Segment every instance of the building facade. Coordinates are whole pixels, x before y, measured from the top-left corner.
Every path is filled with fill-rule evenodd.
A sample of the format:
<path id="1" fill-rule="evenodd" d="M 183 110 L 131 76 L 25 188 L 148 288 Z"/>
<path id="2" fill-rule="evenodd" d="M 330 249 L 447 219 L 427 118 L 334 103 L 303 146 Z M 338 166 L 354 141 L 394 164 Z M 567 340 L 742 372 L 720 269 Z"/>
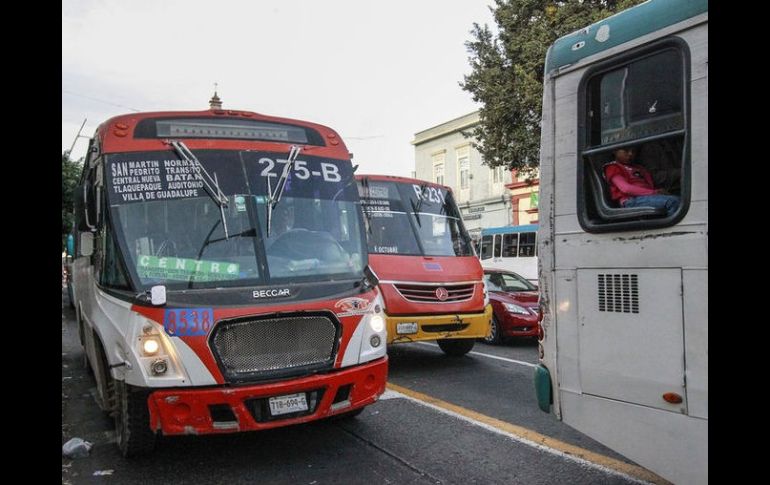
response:
<path id="1" fill-rule="evenodd" d="M 491 168 L 483 164 L 483 156 L 471 145 L 471 139 L 464 136 L 462 132 L 469 132 L 479 121 L 479 115 L 477 111 L 416 133 L 412 143 L 415 148 L 415 178 L 435 182 L 451 187 L 468 231 L 475 240 L 480 236 L 481 228 L 537 223 L 537 180 L 519 179 L 503 167 Z"/>

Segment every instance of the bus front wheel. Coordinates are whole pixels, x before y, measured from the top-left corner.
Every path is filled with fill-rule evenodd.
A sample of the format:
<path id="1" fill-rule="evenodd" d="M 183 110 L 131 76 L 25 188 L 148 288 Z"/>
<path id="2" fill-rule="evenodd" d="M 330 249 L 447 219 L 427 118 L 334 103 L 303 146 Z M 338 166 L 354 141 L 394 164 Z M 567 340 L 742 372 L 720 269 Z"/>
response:
<path id="1" fill-rule="evenodd" d="M 146 392 L 134 391 L 124 381 L 114 380 L 117 404 L 117 409 L 115 413 L 115 423 L 117 442 L 119 449 L 124 457 L 129 458 L 150 453 L 155 448 L 156 434 L 150 429 L 149 414 Z"/>
<path id="2" fill-rule="evenodd" d="M 462 356 L 471 351 L 475 343 L 474 339 L 467 338 L 469 339 L 443 339 L 437 340 L 437 343 L 443 352 L 450 356 L 457 357 Z"/>

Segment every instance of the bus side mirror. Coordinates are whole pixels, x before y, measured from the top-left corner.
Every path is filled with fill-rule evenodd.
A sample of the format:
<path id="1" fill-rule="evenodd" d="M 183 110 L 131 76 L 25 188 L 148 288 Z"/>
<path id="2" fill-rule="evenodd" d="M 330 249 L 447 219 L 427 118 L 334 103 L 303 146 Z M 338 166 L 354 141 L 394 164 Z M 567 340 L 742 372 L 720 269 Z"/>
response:
<path id="1" fill-rule="evenodd" d="M 94 237 L 93 233 L 89 232 L 80 232 L 80 252 L 82 256 L 90 256 L 93 254 L 94 246 Z"/>
<path id="2" fill-rule="evenodd" d="M 157 285 L 152 287 L 151 286 L 150 295 L 151 304 L 155 306 L 160 306 L 166 304 L 166 287 L 163 285 Z"/>
<path id="3" fill-rule="evenodd" d="M 93 197 L 93 193 L 88 191 L 88 185 L 84 184 L 85 185 L 79 185 L 75 188 L 74 201 L 74 214 L 77 230 L 82 231 L 92 231 L 96 229 L 96 222 L 97 210 L 93 203 L 88 205 L 87 200 L 89 197 Z"/>
<path id="4" fill-rule="evenodd" d="M 364 269 L 364 273 L 368 282 L 371 287 L 373 287 L 377 286 L 379 282 L 379 279 L 368 263 Z"/>
<path id="5" fill-rule="evenodd" d="M 88 230 L 88 227 L 86 226 L 84 221 L 85 217 L 85 198 L 84 194 L 83 185 L 77 185 L 74 190 L 74 212 L 75 226 L 78 231 L 83 231 Z"/>

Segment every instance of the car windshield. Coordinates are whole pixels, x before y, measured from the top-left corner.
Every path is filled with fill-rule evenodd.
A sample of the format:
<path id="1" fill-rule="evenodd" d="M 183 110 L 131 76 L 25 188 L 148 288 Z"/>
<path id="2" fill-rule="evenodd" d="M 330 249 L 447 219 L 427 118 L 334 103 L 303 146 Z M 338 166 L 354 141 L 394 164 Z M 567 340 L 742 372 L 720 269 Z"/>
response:
<path id="1" fill-rule="evenodd" d="M 538 288 L 519 275 L 514 273 L 485 273 L 484 278 L 488 288 L 491 291 L 513 292 L 528 291 L 536 291 Z"/>
<path id="2" fill-rule="evenodd" d="M 463 225 L 451 193 L 442 187 L 428 184 L 418 184 L 371 180 L 365 177 L 358 181 L 362 207 L 364 211 L 369 252 L 379 254 L 420 255 L 433 256 L 473 256 L 470 239 Z"/>
<path id="3" fill-rule="evenodd" d="M 357 210 L 355 186 L 352 182 L 352 169 L 348 163 L 310 156 L 299 157 L 287 181 L 283 195 L 272 211 L 271 232 L 267 238 L 268 180 L 275 186 L 281 167 L 281 155 L 267 152 L 197 151 L 196 156 L 215 180 L 228 202 L 221 207 L 206 192 L 192 165 L 170 151 L 111 155 L 107 160 L 107 193 L 117 240 L 132 279 L 142 288 L 163 284 L 171 288 L 194 288 L 359 278 L 366 263 L 362 228 Z"/>

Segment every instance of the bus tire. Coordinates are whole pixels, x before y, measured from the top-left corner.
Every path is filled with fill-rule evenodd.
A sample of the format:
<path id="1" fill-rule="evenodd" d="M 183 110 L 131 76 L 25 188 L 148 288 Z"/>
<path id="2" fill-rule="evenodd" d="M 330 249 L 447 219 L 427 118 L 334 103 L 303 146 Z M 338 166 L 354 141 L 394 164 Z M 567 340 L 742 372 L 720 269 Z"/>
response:
<path id="1" fill-rule="evenodd" d="M 437 340 L 437 343 L 443 352 L 449 356 L 455 357 L 459 357 L 464 355 L 471 351 L 475 343 L 475 339 L 443 339 Z"/>
<path id="2" fill-rule="evenodd" d="M 495 345 L 502 343 L 502 336 L 500 327 L 498 321 L 494 315 L 493 316 L 491 322 L 490 335 L 486 336 L 482 339 L 486 344 Z"/>
<path id="3" fill-rule="evenodd" d="M 123 381 L 114 380 L 117 402 L 117 409 L 115 413 L 115 425 L 117 444 L 123 456 L 127 458 L 135 457 L 147 454 L 154 450 L 157 436 L 150 428 L 149 411 L 147 400 L 148 392 L 135 391 Z"/>

